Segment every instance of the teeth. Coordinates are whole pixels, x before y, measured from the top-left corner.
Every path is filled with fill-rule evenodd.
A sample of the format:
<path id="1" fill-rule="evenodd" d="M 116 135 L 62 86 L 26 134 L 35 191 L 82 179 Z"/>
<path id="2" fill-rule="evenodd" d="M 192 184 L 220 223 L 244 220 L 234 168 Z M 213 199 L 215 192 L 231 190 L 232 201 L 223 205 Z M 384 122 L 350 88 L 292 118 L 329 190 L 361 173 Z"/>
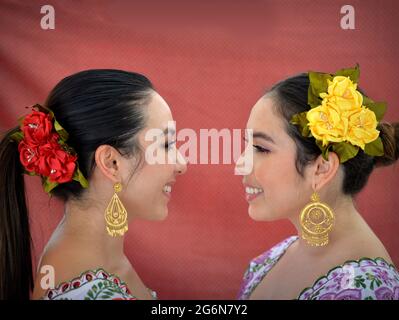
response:
<path id="1" fill-rule="evenodd" d="M 262 193 L 263 191 L 263 189 L 259 188 L 246 187 L 245 190 L 247 194 L 255 194 Z"/>
<path id="2" fill-rule="evenodd" d="M 163 191 L 169 193 L 171 192 L 172 187 L 170 185 L 166 185 L 165 187 L 164 185 Z"/>

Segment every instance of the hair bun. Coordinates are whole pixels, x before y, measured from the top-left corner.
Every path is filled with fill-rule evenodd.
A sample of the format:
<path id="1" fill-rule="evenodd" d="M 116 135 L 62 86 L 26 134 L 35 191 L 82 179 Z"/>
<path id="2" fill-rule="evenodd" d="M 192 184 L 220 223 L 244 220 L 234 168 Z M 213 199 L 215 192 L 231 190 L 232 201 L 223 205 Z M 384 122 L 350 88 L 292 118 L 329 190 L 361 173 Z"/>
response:
<path id="1" fill-rule="evenodd" d="M 379 157 L 374 158 L 375 165 L 378 167 L 383 166 L 387 166 L 393 164 L 399 157 L 399 123 L 393 123 L 381 122 L 377 127 L 378 130 L 380 130 L 380 136 L 383 144 L 384 150 L 384 155 Z"/>

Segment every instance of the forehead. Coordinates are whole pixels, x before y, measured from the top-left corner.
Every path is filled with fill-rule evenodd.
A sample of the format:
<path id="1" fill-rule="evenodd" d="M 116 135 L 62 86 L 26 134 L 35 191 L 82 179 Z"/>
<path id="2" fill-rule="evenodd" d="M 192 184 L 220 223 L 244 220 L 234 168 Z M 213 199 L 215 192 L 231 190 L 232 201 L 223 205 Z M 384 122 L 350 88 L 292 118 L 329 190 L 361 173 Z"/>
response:
<path id="1" fill-rule="evenodd" d="M 284 135 L 285 131 L 285 126 L 284 121 L 281 117 L 277 115 L 275 108 L 273 104 L 273 98 L 266 96 L 258 100 L 252 109 L 247 123 L 247 128 L 254 131 L 263 132 L 267 133 L 271 135 L 275 135 L 277 140 L 279 136 Z"/>
<path id="2" fill-rule="evenodd" d="M 158 93 L 154 91 L 151 95 L 151 100 L 147 107 L 147 128 L 155 128 L 164 129 L 168 125 L 168 121 L 173 121 L 173 119 L 170 108 L 166 102 Z"/>

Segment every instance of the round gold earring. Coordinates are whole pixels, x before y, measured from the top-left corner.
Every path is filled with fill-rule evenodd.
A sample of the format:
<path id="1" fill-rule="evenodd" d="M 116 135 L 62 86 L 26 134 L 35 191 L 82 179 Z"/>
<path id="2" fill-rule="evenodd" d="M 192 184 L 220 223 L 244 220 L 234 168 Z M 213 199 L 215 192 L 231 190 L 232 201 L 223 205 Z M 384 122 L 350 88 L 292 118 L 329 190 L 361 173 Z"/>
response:
<path id="1" fill-rule="evenodd" d="M 128 231 L 127 218 L 127 212 L 117 194 L 122 190 L 122 186 L 119 182 L 114 184 L 114 194 L 112 198 L 105 211 L 106 230 L 110 236 L 115 237 L 118 235 L 122 236 Z"/>
<path id="2" fill-rule="evenodd" d="M 306 205 L 302 210 L 300 214 L 300 222 L 302 233 L 302 237 L 306 242 L 312 246 L 323 246 L 328 244 L 329 240 L 329 233 L 333 227 L 335 219 L 333 211 L 327 204 L 321 202 L 318 195 L 315 191 L 310 198 L 312 202 Z"/>

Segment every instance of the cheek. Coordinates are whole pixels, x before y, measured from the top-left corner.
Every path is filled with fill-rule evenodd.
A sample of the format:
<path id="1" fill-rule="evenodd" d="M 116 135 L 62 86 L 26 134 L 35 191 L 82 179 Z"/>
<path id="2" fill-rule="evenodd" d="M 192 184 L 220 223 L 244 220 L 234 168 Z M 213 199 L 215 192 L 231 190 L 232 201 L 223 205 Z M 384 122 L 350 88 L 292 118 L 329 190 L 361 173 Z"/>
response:
<path id="1" fill-rule="evenodd" d="M 277 187 L 277 186 L 286 184 L 293 180 L 295 175 L 291 164 L 283 158 L 279 156 L 274 157 L 270 157 L 266 159 L 260 160 L 256 163 L 254 163 L 254 175 L 257 182 L 261 185 L 264 190 L 268 190 L 269 192 Z"/>
<path id="2" fill-rule="evenodd" d="M 271 220 L 288 217 L 291 214 L 297 210 L 301 196 L 300 196 L 303 185 L 294 163 L 288 159 L 281 156 L 274 158 L 270 158 L 254 166 L 254 175 L 257 182 L 264 190 L 264 196 L 263 201 L 258 202 L 251 209 L 254 216 L 259 215 L 262 219 Z"/>
<path id="3" fill-rule="evenodd" d="M 167 212 L 167 199 L 163 193 L 163 188 L 167 182 L 169 182 L 172 178 L 173 170 L 173 166 L 167 165 L 145 165 L 131 180 L 126 195 L 126 203 L 132 213 L 136 216 L 147 219 L 156 219 L 166 214 Z"/>

